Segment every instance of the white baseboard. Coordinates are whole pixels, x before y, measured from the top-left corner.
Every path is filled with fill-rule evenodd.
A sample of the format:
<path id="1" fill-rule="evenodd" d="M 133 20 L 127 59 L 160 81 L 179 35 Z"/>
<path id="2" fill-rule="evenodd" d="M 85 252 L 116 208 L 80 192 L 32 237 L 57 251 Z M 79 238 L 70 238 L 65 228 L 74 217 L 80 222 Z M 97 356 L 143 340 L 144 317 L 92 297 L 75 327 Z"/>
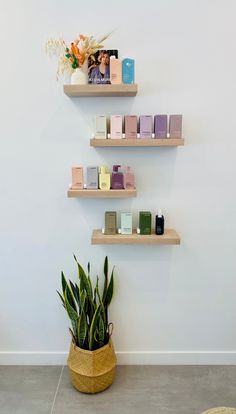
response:
<path id="1" fill-rule="evenodd" d="M 118 352 L 117 355 L 118 360 L 118 364 L 123 365 L 236 365 L 236 351 L 228 352 L 222 351 L 212 351 L 206 352 L 198 351 L 194 352 L 190 351 L 179 351 L 175 352 L 169 351 L 163 352 Z"/>
<path id="2" fill-rule="evenodd" d="M 236 365 L 236 351 L 209 351 L 205 352 L 199 351 L 194 352 L 190 351 L 181 351 L 175 352 L 168 351 L 164 352 L 117 352 L 118 365 Z M 68 352 L 0 352 L 0 365 L 65 365 L 66 363 Z"/>

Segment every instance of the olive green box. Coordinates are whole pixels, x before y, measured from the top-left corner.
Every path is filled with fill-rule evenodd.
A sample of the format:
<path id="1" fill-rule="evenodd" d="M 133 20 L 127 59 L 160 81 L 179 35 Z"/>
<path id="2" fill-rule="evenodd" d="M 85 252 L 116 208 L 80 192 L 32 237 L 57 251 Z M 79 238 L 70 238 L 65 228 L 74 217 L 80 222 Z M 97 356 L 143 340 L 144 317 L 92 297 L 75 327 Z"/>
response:
<path id="1" fill-rule="evenodd" d="M 140 234 L 147 235 L 151 234 L 152 230 L 152 226 L 151 223 L 152 219 L 151 212 L 147 211 L 140 211 L 139 214 L 139 222 Z"/>
<path id="2" fill-rule="evenodd" d="M 108 211 L 106 212 L 105 213 L 105 234 L 110 235 L 116 234 L 117 230 L 117 225 L 116 212 L 114 211 Z"/>

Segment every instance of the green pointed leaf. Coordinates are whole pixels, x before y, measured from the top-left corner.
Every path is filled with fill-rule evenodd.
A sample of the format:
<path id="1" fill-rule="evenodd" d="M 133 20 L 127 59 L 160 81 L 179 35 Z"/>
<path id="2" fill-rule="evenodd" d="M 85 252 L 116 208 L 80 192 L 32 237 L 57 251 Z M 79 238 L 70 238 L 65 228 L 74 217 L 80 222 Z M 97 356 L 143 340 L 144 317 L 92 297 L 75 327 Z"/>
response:
<path id="1" fill-rule="evenodd" d="M 75 344 L 76 344 L 76 338 L 71 328 L 69 328 L 69 331 Z"/>
<path id="2" fill-rule="evenodd" d="M 83 289 L 84 287 L 86 291 L 91 304 L 92 304 L 92 292 L 91 287 L 89 281 L 89 280 L 86 275 L 82 267 L 78 262 L 78 268 L 80 280 L 82 283 Z"/>
<path id="3" fill-rule="evenodd" d="M 75 301 L 73 295 L 69 286 L 70 285 L 67 285 L 66 290 L 67 298 L 69 302 L 71 307 L 76 311 L 77 311 L 77 309 Z"/>
<path id="4" fill-rule="evenodd" d="M 79 303 L 80 301 L 80 294 L 78 285 L 75 283 L 76 292 L 78 299 Z"/>
<path id="5" fill-rule="evenodd" d="M 92 294 L 93 290 L 92 283 L 90 277 L 91 276 L 88 276 L 88 280 L 90 292 L 91 297 L 92 299 Z"/>
<path id="6" fill-rule="evenodd" d="M 65 307 L 65 302 L 63 297 L 59 291 L 56 291 L 58 294 L 61 300 L 63 306 Z"/>
<path id="7" fill-rule="evenodd" d="M 102 301 L 99 289 L 99 279 L 97 275 L 96 289 L 96 293 L 99 299 L 100 305 L 102 302 Z"/>
<path id="8" fill-rule="evenodd" d="M 84 310 L 86 299 L 86 292 L 84 289 L 81 293 L 80 309 L 80 313 L 82 313 Z"/>
<path id="9" fill-rule="evenodd" d="M 100 304 L 96 309 L 94 313 L 90 328 L 89 335 L 89 350 L 93 350 L 94 346 L 95 338 L 95 334 L 97 327 L 98 320 L 100 311 Z"/>
<path id="10" fill-rule="evenodd" d="M 78 320 L 77 330 L 78 342 L 80 347 L 83 347 L 87 333 L 87 324 L 86 317 L 84 312 L 82 312 Z"/>
<path id="11" fill-rule="evenodd" d="M 57 291 L 57 292 L 61 299 L 61 302 L 64 309 L 65 307 L 65 300 L 58 290 Z"/>
<path id="12" fill-rule="evenodd" d="M 77 290 L 74 284 L 70 281 L 69 280 L 70 284 L 71 290 L 74 297 L 78 306 L 80 306 L 80 304 Z"/>
<path id="13" fill-rule="evenodd" d="M 104 262 L 104 285 L 103 292 L 103 296 L 102 298 L 104 303 L 104 301 L 106 296 L 108 281 L 108 256 L 106 256 Z"/>
<path id="14" fill-rule="evenodd" d="M 108 307 L 111 302 L 113 296 L 114 286 L 114 268 L 113 268 L 109 284 L 107 290 L 104 302 L 104 306 L 107 307 Z"/>
<path id="15" fill-rule="evenodd" d="M 102 346 L 104 345 L 105 339 L 105 328 L 103 319 L 100 313 L 98 324 L 98 335 L 99 345 Z"/>
<path id="16" fill-rule="evenodd" d="M 68 299 L 68 293 L 70 293 L 69 287 L 67 285 L 65 292 L 65 307 L 69 317 L 72 321 L 74 321 L 78 319 L 78 314 L 76 310 L 72 305 L 71 307 L 70 301 Z"/>
<path id="17" fill-rule="evenodd" d="M 77 335 L 77 320 L 71 320 L 71 323 L 73 335 L 75 339 L 75 343 L 78 344 Z"/>
<path id="18" fill-rule="evenodd" d="M 63 296 L 65 296 L 65 291 L 67 286 L 67 282 L 63 272 L 62 270 L 61 275 L 61 281 Z"/>
<path id="19" fill-rule="evenodd" d="M 96 288 L 94 288 L 94 296 L 92 297 L 94 297 L 93 301 L 94 305 L 94 307 L 96 307 L 97 301 Z"/>

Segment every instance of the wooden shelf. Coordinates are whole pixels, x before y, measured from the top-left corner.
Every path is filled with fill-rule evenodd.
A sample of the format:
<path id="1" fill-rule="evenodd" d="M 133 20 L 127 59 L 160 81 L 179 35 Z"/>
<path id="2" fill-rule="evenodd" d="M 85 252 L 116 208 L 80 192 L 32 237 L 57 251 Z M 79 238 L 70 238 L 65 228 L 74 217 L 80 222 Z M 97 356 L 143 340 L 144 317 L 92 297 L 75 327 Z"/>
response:
<path id="1" fill-rule="evenodd" d="M 98 229 L 93 231 L 91 240 L 91 244 L 95 245 L 110 244 L 137 244 L 160 245 L 180 245 L 180 238 L 176 231 L 172 229 L 166 229 L 164 235 L 157 236 L 156 234 L 146 235 L 141 235 L 136 233 L 136 230 L 133 230 L 133 235 L 123 235 L 119 234 L 113 235 L 107 235 L 103 234 L 101 230 Z"/>
<path id="2" fill-rule="evenodd" d="M 136 189 L 128 190 L 117 190 L 111 189 L 107 191 L 101 190 L 91 190 L 87 189 L 81 190 L 69 189 L 67 193 L 68 197 L 71 198 L 75 197 L 86 198 L 127 198 L 136 197 L 137 191 L 136 193 Z"/>
<path id="3" fill-rule="evenodd" d="M 64 85 L 64 93 L 69 96 L 74 97 L 105 97 L 114 96 L 119 97 L 117 96 L 129 97 L 137 95 L 138 85 L 136 84 L 121 84 L 117 85 L 111 84 L 99 85 L 101 84 L 95 85 L 91 84 L 83 85 L 73 85 L 67 84 L 69 85 Z"/>
<path id="4" fill-rule="evenodd" d="M 160 147 L 179 146 L 183 146 L 184 144 L 184 139 L 181 138 L 177 139 L 168 138 L 164 139 L 139 139 L 141 138 L 133 139 L 102 139 L 92 138 L 90 141 L 90 146 L 95 147 Z"/>

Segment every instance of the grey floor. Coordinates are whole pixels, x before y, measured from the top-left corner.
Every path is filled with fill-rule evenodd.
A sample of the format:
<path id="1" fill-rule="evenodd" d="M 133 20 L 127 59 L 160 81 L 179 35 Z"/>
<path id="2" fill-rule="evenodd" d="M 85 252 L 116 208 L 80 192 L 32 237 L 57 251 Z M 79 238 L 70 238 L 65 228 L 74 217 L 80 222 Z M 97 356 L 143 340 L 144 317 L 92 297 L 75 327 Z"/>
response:
<path id="1" fill-rule="evenodd" d="M 104 392 L 96 395 L 87 395 L 79 393 L 70 384 L 66 367 L 36 366 L 0 366 L 0 414 L 115 414 L 155 414 L 199 414 L 207 409 L 218 406 L 227 406 L 236 407 L 236 366 L 119 366 L 114 384 Z"/>

